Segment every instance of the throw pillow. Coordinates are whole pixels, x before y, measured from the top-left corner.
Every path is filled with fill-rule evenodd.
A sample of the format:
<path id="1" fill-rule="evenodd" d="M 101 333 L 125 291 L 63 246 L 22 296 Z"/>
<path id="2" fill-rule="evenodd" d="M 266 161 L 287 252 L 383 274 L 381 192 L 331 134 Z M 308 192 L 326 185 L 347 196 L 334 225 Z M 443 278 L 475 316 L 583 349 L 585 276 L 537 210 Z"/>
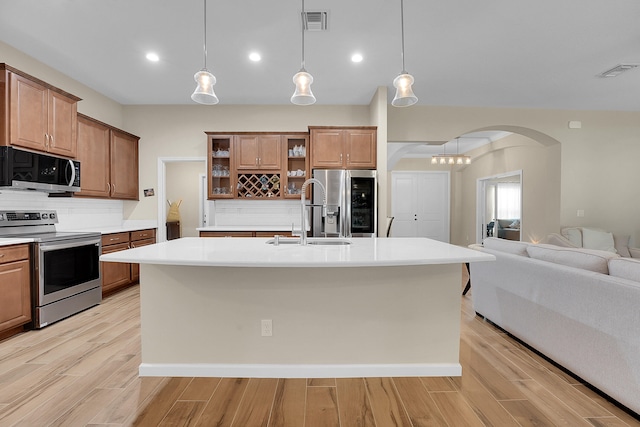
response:
<path id="1" fill-rule="evenodd" d="M 627 258 L 617 258 L 609 260 L 609 275 L 640 282 L 640 260 Z"/>
<path id="2" fill-rule="evenodd" d="M 613 234 L 614 241 L 614 245 L 617 252 L 620 256 L 625 257 L 631 257 L 629 249 L 630 235 L 623 235 Z"/>
<path id="3" fill-rule="evenodd" d="M 613 234 L 609 232 L 605 232 L 588 228 L 583 228 L 582 231 L 583 243 L 582 247 L 588 249 L 594 249 L 617 253 L 614 242 Z"/>
<path id="4" fill-rule="evenodd" d="M 561 234 L 572 243 L 575 247 L 583 247 L 582 233 L 581 229 L 577 227 L 566 227 L 561 230 Z"/>
<path id="5" fill-rule="evenodd" d="M 612 258 L 619 258 L 619 255 L 605 251 L 560 247 L 552 245 L 540 244 L 536 245 L 530 245 L 527 249 L 528 254 L 532 258 L 554 263 L 596 272 L 604 274 L 608 274 L 608 261 Z"/>

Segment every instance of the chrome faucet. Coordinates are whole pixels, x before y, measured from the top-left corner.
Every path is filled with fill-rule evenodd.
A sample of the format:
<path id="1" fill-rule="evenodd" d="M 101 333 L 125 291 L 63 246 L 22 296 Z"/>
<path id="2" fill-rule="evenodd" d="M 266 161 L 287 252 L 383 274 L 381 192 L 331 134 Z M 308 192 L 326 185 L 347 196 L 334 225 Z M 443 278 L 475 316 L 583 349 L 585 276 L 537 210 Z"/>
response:
<path id="1" fill-rule="evenodd" d="M 327 201 L 326 194 L 326 190 L 323 184 L 318 180 L 314 178 L 310 178 L 302 184 L 301 195 L 301 220 L 300 243 L 302 245 L 307 245 L 307 224 L 305 212 L 306 208 L 306 197 L 305 195 L 307 186 L 313 183 L 319 185 L 321 189 L 323 194 L 322 211 L 322 216 L 326 218 Z"/>

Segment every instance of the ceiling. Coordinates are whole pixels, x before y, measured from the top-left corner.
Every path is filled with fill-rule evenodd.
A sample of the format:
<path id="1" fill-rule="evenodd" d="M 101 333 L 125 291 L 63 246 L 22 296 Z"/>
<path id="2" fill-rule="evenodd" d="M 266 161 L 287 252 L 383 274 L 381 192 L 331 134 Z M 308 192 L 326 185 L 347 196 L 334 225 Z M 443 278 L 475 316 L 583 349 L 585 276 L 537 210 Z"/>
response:
<path id="1" fill-rule="evenodd" d="M 640 111 L 640 67 L 614 78 L 600 78 L 595 75 L 621 63 L 640 63 L 640 0 L 484 0 L 405 0 L 405 58 L 407 71 L 415 76 L 414 90 L 421 105 L 509 107 Z M 192 75 L 203 67 L 203 1 L 197 0 L 0 0 L 0 40 L 122 104 L 192 104 L 190 96 L 196 86 Z M 288 105 L 294 89 L 292 78 L 301 66 L 301 3 L 297 0 L 207 0 L 208 68 L 218 78 L 215 90 L 221 104 Z M 319 105 L 368 105 L 377 87 L 389 87 L 389 101 L 393 98 L 392 81 L 402 69 L 401 57 L 400 0 L 305 0 L 307 11 L 329 11 L 329 31 L 306 33 L 306 68 L 315 78 L 312 88 Z M 248 59 L 250 51 L 259 51 L 263 60 L 257 64 Z M 153 63 L 144 58 L 148 50 L 158 53 L 160 61 Z M 349 60 L 353 52 L 360 52 L 365 59 L 356 65 Z"/>

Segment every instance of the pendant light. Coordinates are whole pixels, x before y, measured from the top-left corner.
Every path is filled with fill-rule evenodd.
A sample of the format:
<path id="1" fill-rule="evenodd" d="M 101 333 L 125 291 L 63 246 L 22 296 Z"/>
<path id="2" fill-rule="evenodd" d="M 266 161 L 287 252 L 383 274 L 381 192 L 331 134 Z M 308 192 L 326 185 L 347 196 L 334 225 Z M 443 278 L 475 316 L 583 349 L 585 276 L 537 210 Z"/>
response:
<path id="1" fill-rule="evenodd" d="M 304 0 L 302 0 L 302 59 L 300 71 L 293 76 L 293 81 L 296 87 L 293 95 L 291 98 L 291 102 L 296 105 L 310 105 L 315 103 L 316 99 L 311 90 L 311 85 L 313 82 L 313 77 L 305 70 L 305 60 L 304 47 L 305 49 L 304 36 L 305 30 L 307 26 L 305 13 Z"/>
<path id="2" fill-rule="evenodd" d="M 216 83 L 216 79 L 214 75 L 208 71 L 206 66 L 207 54 L 207 50 L 206 46 L 207 42 L 206 31 L 206 20 L 207 16 L 206 9 L 206 0 L 203 0 L 204 4 L 204 67 L 194 75 L 197 86 L 191 97 L 192 100 L 200 104 L 211 105 L 217 104 L 219 100 L 214 92 L 213 87 Z"/>
<path id="3" fill-rule="evenodd" d="M 396 93 L 394 98 L 392 101 L 392 105 L 398 107 L 403 107 L 410 106 L 416 103 L 418 99 L 412 91 L 412 85 L 414 82 L 413 76 L 408 73 L 405 68 L 404 53 L 404 13 L 403 0 L 400 0 L 401 4 L 401 12 L 402 48 L 401 52 L 402 62 L 402 72 L 394 79 L 393 84 L 396 89 Z"/>

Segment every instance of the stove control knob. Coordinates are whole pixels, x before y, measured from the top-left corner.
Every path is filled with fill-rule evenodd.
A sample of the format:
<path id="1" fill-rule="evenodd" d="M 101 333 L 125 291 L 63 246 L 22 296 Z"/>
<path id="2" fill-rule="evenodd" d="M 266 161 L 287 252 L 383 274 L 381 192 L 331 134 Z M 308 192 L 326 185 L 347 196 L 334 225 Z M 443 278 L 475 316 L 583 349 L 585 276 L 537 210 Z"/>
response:
<path id="1" fill-rule="evenodd" d="M 49 217 L 52 219 L 55 219 L 56 215 L 55 213 L 51 213 L 50 215 L 49 213 Z"/>
<path id="2" fill-rule="evenodd" d="M 48 218 L 48 214 L 47 213 L 43 213 L 42 215 L 42 219 L 46 219 Z"/>
<path id="3" fill-rule="evenodd" d="M 4 219 L 4 214 L 0 213 L 0 221 L 4 221 L 5 217 Z"/>

